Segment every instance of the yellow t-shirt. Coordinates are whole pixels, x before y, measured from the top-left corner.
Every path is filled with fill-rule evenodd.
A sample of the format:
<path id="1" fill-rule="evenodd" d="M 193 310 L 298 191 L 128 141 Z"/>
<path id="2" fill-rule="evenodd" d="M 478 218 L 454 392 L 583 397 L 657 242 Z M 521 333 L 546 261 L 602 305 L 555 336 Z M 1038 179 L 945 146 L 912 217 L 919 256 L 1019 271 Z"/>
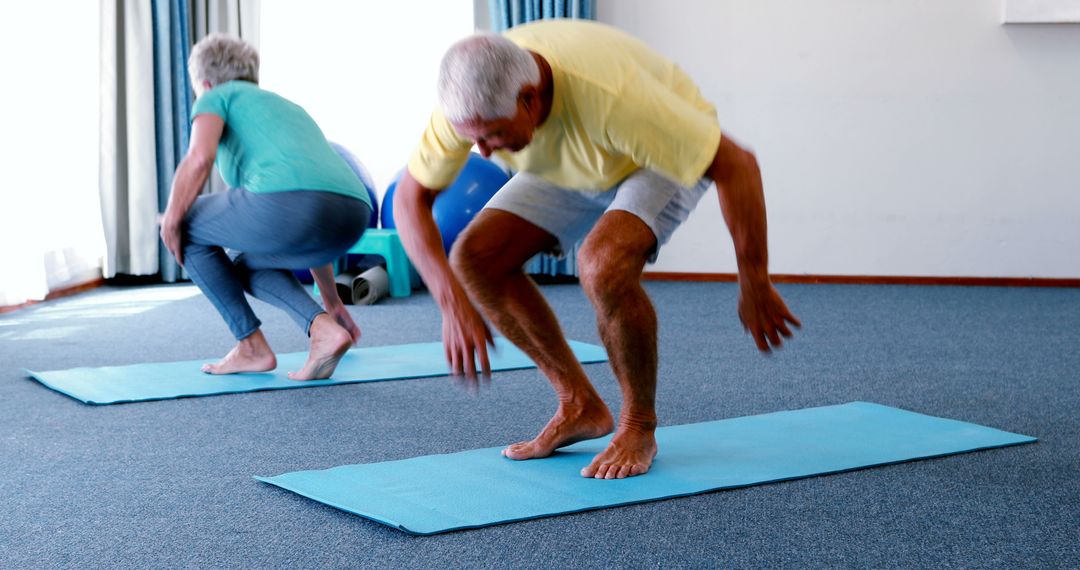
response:
<path id="1" fill-rule="evenodd" d="M 495 152 L 514 170 L 532 173 L 558 186 L 582 191 L 602 191 L 610 188 L 639 168 L 654 170 L 686 186 L 693 186 L 704 174 L 713 159 L 721 136 L 714 106 L 707 101 L 685 72 L 632 36 L 607 25 L 581 20 L 547 20 L 516 27 L 504 34 L 511 41 L 544 57 L 552 67 L 554 96 L 549 117 L 535 130 L 531 144 L 518 152 L 499 151 Z M 409 173 L 426 188 L 439 189 L 449 186 L 463 165 L 474 142 L 459 135 L 439 109 L 435 109 L 421 141 L 408 163 Z"/>

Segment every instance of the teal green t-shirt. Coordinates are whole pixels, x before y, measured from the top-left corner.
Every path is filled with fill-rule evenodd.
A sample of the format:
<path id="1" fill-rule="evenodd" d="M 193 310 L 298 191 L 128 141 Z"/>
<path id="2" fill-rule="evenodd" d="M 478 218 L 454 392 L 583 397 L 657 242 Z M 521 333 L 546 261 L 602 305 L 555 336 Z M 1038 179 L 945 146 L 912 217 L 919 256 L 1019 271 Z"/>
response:
<path id="1" fill-rule="evenodd" d="M 198 114 L 210 113 L 223 118 L 225 126 L 218 148 L 216 163 L 223 180 L 231 187 L 258 193 L 299 190 L 313 190 L 326 191 L 358 198 L 371 205 L 366 188 L 342 157 L 330 146 L 320 128 L 303 108 L 274 93 L 260 88 L 254 83 L 237 80 L 215 86 L 196 99 L 192 112 L 193 120 Z"/>

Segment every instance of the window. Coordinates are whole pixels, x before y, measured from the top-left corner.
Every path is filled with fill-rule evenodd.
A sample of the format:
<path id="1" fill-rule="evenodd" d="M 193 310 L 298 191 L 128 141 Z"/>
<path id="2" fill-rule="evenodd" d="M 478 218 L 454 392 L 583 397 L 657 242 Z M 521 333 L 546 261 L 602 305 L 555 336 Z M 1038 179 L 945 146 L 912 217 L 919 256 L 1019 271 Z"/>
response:
<path id="1" fill-rule="evenodd" d="M 65 2 L 60 10 L 52 2 L 18 2 L 0 6 L 0 52 L 5 53 L 5 148 L 3 152 L 3 180 L 0 192 L 0 306 L 18 304 L 30 299 L 41 299 L 49 291 L 100 277 L 100 264 L 104 249 L 98 188 L 99 102 L 99 2 Z"/>
<path id="2" fill-rule="evenodd" d="M 436 103 L 435 85 L 439 61 L 450 44 L 473 32 L 473 0 L 448 0 L 436 2 L 342 2 L 326 0 L 313 0 L 302 2 L 263 2 L 260 22 L 261 86 L 282 95 L 308 110 L 329 139 L 345 146 L 362 161 L 373 176 L 379 198 L 409 158 Z"/>

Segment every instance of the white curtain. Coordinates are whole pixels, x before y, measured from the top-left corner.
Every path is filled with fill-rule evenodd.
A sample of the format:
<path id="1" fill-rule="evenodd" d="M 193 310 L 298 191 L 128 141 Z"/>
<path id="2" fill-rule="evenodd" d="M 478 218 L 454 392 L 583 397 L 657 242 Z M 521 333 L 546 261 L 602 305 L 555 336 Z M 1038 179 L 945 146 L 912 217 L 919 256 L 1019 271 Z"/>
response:
<path id="1" fill-rule="evenodd" d="M 147 275 L 159 272 L 156 216 L 158 212 L 155 114 L 152 6 L 150 1 L 103 0 L 101 4 L 101 116 L 100 183 L 102 215 L 107 247 L 103 271 L 106 278 L 118 274 Z"/>
<path id="2" fill-rule="evenodd" d="M 107 248 L 103 271 L 106 278 L 119 274 L 144 275 L 167 273 L 162 267 L 173 262 L 164 258 L 159 247 L 157 216 L 164 208 L 168 190 L 159 191 L 159 185 L 165 185 L 169 176 L 159 176 L 159 164 L 170 170 L 175 166 L 158 158 L 155 95 L 154 23 L 155 11 L 164 2 L 186 2 L 184 12 L 190 20 L 190 44 L 212 32 L 233 33 L 257 45 L 259 0 L 101 0 L 101 108 L 100 189 L 102 216 Z M 218 178 L 211 186 L 220 190 L 224 186 Z M 168 10 L 157 10 L 157 14 L 168 14 Z"/>

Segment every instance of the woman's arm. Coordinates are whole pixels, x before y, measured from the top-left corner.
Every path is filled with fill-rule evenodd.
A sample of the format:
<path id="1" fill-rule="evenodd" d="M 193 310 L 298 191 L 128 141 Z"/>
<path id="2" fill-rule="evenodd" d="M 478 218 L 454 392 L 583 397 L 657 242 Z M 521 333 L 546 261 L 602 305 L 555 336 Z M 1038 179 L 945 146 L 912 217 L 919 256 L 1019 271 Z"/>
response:
<path id="1" fill-rule="evenodd" d="M 160 235 L 166 247 L 176 258 L 178 263 L 183 264 L 182 254 L 181 223 L 209 177 L 216 157 L 217 148 L 224 129 L 224 120 L 216 115 L 207 113 L 197 115 L 193 122 L 190 143 L 187 153 L 179 165 L 175 174 L 167 208 L 162 217 Z"/>
<path id="2" fill-rule="evenodd" d="M 356 345 L 359 341 L 361 336 L 361 330 L 352 318 L 339 295 L 335 281 L 333 263 L 321 266 L 309 268 L 318 287 L 323 304 L 327 314 L 333 318 L 348 331 L 352 339 L 352 344 Z"/>

